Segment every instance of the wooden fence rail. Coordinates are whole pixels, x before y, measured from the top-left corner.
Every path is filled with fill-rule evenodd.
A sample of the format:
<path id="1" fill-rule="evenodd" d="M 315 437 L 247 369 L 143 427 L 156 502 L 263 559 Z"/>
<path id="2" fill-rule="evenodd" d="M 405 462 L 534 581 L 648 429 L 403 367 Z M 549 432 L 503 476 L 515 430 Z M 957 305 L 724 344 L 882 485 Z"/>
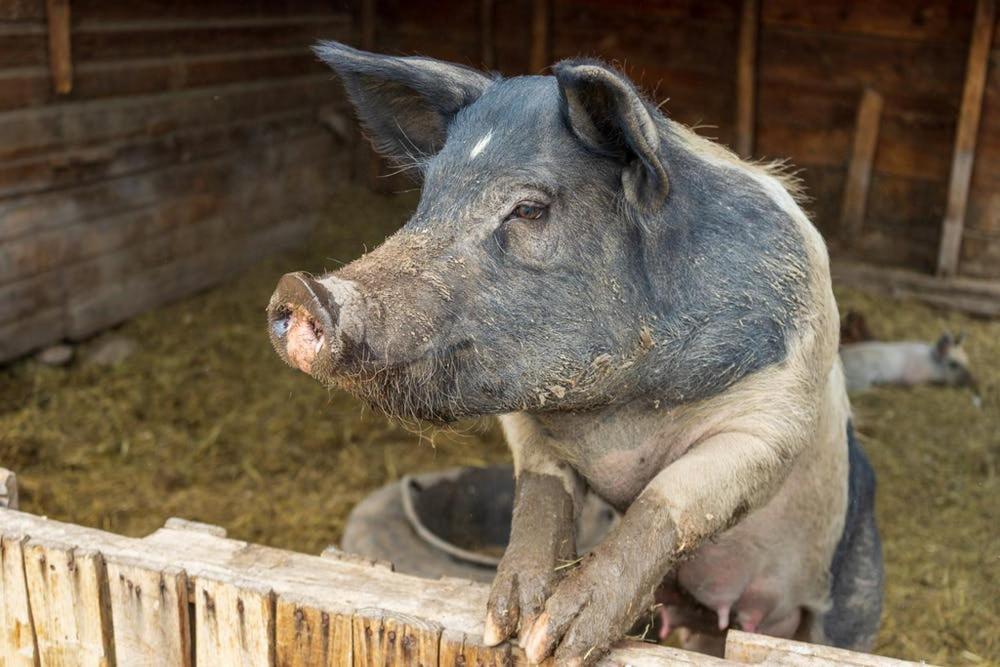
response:
<path id="1" fill-rule="evenodd" d="M 428 580 L 393 572 L 385 566 L 352 558 L 334 550 L 329 557 L 312 556 L 229 539 L 220 528 L 174 519 L 146 538 L 131 538 L 0 508 L 0 663 L 11 667 L 191 665 L 301 666 L 436 665 L 526 665 L 520 650 L 507 644 L 492 649 L 481 644 L 487 587 L 458 579 Z M 745 664 L 792 665 L 842 664 L 879 666 L 913 664 L 900 661 L 730 631 L 726 660 L 640 642 L 622 642 L 602 665 L 676 665 L 715 666 Z"/>

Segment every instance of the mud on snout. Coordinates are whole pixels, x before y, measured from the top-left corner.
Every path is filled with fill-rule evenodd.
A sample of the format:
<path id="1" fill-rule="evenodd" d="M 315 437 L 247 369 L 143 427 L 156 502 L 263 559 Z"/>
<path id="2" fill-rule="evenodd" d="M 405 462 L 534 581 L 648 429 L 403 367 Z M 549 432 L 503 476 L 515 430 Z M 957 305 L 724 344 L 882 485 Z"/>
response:
<path id="1" fill-rule="evenodd" d="M 293 272 L 281 277 L 267 308 L 269 335 L 275 351 L 290 366 L 308 374 L 326 386 L 347 390 L 379 411 L 396 418 L 412 418 L 442 423 L 479 413 L 483 406 L 473 407 L 462 400 L 458 384 L 462 371 L 469 365 L 473 346 L 471 341 L 457 343 L 441 349 L 431 349 L 409 358 L 392 359 L 372 348 L 365 337 L 367 317 L 365 300 L 355 282 L 331 276 L 316 278 L 306 272 Z"/>

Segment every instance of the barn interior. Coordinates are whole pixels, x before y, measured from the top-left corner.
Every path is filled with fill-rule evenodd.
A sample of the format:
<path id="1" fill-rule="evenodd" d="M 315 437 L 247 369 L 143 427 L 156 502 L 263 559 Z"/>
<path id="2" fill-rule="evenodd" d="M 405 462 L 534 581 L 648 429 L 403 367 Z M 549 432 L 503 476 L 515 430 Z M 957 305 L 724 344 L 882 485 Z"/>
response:
<path id="1" fill-rule="evenodd" d="M 183 0 L 14 0 L 0 3 L 0 466 L 18 472 L 22 510 L 129 535 L 145 535 L 174 515 L 221 525 L 238 538 L 314 553 L 339 540 L 349 510 L 370 492 L 406 473 L 509 460 L 498 429 L 486 419 L 445 430 L 391 421 L 283 366 L 268 344 L 262 313 L 276 281 L 287 270 L 333 270 L 398 229 L 417 204 L 419 185 L 376 156 L 360 134 L 342 89 L 308 48 L 318 39 L 336 39 L 368 50 L 432 56 L 510 75 L 541 72 L 560 59 L 586 54 L 611 61 L 632 77 L 667 114 L 750 159 L 786 160 L 804 184 L 808 211 L 830 246 L 839 306 L 862 316 L 874 339 L 934 341 L 943 331 L 965 331 L 980 399 L 960 387 L 877 388 L 852 396 L 858 430 L 879 478 L 878 512 L 887 568 L 886 606 L 876 653 L 942 664 L 1000 664 L 1000 532 L 996 531 L 1000 440 L 1000 100 L 1000 40 L 994 0 L 908 0 L 896 2 L 755 0 L 612 3 L 576 0 L 455 1 Z M 45 363 L 53 346 L 69 348 L 65 363 Z"/>

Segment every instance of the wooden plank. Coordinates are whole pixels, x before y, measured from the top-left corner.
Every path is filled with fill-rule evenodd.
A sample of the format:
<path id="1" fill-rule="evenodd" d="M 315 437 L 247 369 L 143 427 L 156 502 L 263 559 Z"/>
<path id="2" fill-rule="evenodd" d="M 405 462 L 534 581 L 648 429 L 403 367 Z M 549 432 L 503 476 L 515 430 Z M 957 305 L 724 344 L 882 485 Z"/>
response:
<path id="1" fill-rule="evenodd" d="M 866 88 L 862 94 L 857 113 L 854 134 L 854 140 L 842 200 L 840 221 L 842 233 L 847 236 L 854 236 L 859 232 L 864 220 L 872 169 L 877 145 L 882 106 L 882 97 L 874 90 Z"/>
<path id="2" fill-rule="evenodd" d="M 247 20 L 249 15 L 260 18 L 279 20 L 291 13 L 298 15 L 316 15 L 329 12 L 332 4 L 329 0 L 299 0 L 280 2 L 264 2 L 257 4 L 248 4 L 246 0 L 214 0 L 210 4 L 200 0 L 171 0 L 169 14 L 164 15 L 162 0 L 132 0 L 125 2 L 118 0 L 86 0 L 87 14 L 96 20 L 108 23 L 117 22 L 134 22 L 142 24 L 148 23 L 152 17 L 161 17 L 166 22 L 186 20 L 229 21 L 238 22 Z"/>
<path id="3" fill-rule="evenodd" d="M 66 335 L 72 338 L 83 338 L 154 307 L 169 302 L 220 281 L 254 261 L 302 242 L 314 226 L 313 219 L 305 218 L 238 239 L 226 244 L 213 244 L 201 251 L 187 254 L 130 277 L 128 281 L 106 283 L 91 293 L 83 294 L 66 304 Z"/>
<path id="4" fill-rule="evenodd" d="M 174 567 L 154 570 L 132 563 L 110 560 L 106 564 L 112 624 L 114 629 L 114 651 L 117 664 L 141 667 L 167 665 L 179 667 L 191 667 L 191 653 L 187 583 L 184 571 Z"/>
<path id="5" fill-rule="evenodd" d="M 274 596 L 269 586 L 232 577 L 213 579 L 202 577 L 195 580 L 194 590 L 196 663 L 200 665 L 240 665 L 246 667 L 271 667 L 275 666 L 274 635 Z"/>
<path id="6" fill-rule="evenodd" d="M 66 330 L 66 318 L 62 306 L 58 306 L 41 311 L 6 324 L 0 324 L 0 362 L 16 358 L 41 347 L 58 341 L 64 337 Z"/>
<path id="7" fill-rule="evenodd" d="M 55 542 L 32 536 L 24 547 L 24 561 L 29 601 L 36 634 L 39 658 L 42 665 L 73 665 L 103 667 L 114 664 L 113 641 L 105 582 L 104 561 L 98 551 Z"/>
<path id="8" fill-rule="evenodd" d="M 938 274 L 951 276 L 957 272 L 970 183 L 974 164 L 976 139 L 980 118 L 996 12 L 994 0 L 978 0 L 975 19 L 968 54 L 961 108 L 958 120 L 945 218 L 942 224 L 938 261 Z"/>
<path id="9" fill-rule="evenodd" d="M 912 298 L 945 308 L 977 315 L 995 317 L 1000 315 L 1000 281 L 955 277 L 941 277 L 907 270 L 886 268 L 845 260 L 834 260 L 831 268 L 834 284 L 847 285 L 900 298 Z"/>
<path id="10" fill-rule="evenodd" d="M 479 9 L 479 36 L 481 48 L 481 64 L 484 69 L 491 70 L 496 68 L 495 22 L 496 6 L 495 0 L 480 0 Z"/>
<path id="11" fill-rule="evenodd" d="M 312 169 L 331 166 L 299 140 L 272 150 L 234 152 L 220 163 L 204 163 L 190 173 L 192 181 L 189 188 L 175 188 L 168 180 L 161 190 L 150 192 L 131 192 L 151 198 L 150 205 L 92 220 L 85 220 L 51 229 L 44 229 L 0 244 L 0 286 L 38 274 L 116 252 L 127 252 L 144 244 L 168 254 L 185 250 L 183 236 L 192 237 L 196 227 L 216 218 L 223 219 L 223 233 L 228 224 L 236 236 L 266 225 L 280 224 L 282 218 L 296 217 L 312 207 L 320 205 L 329 188 Z M 241 159 L 252 158 L 293 160 L 293 153 L 287 152 L 290 145 L 303 147 L 302 161 L 270 178 L 267 174 L 254 172 L 254 162 L 241 163 Z M 312 134 L 314 146 L 324 147 L 330 144 L 323 134 Z M 170 234 L 175 244 L 162 245 L 163 236 Z M 187 196 L 175 200 L 174 192 L 187 190 Z M 143 178 L 140 183 L 149 186 L 149 181 Z"/>
<path id="12" fill-rule="evenodd" d="M 321 610 L 307 604 L 300 603 L 285 597 L 279 597 L 276 603 L 276 659 L 278 667 L 350 667 L 354 666 L 352 613 L 349 609 L 337 614 L 328 609 Z"/>
<path id="13" fill-rule="evenodd" d="M 495 647 L 487 647 L 483 645 L 481 639 L 464 633 L 452 630 L 444 630 L 441 637 L 439 659 L 439 665 L 473 665 L 477 667 L 507 667 L 513 664 L 514 659 L 512 643 L 507 642 Z"/>
<path id="14" fill-rule="evenodd" d="M 18 498 L 18 490 L 16 477 L 15 473 L 4 468 L 0 468 L 0 507 L 17 510 L 19 505 Z"/>
<path id="15" fill-rule="evenodd" d="M 51 271 L 40 275 L 34 276 L 5 285 L 0 286 L 0 325 L 26 318 L 43 311 L 60 306 L 64 300 L 64 291 L 60 271 Z"/>
<path id="16" fill-rule="evenodd" d="M 551 0 L 533 0 L 532 4 L 530 56 L 529 61 L 530 74 L 541 74 L 543 70 L 551 64 L 552 53 L 551 44 L 550 19 L 552 11 Z"/>
<path id="17" fill-rule="evenodd" d="M 60 152 L 72 147 L 89 146 L 106 142 L 164 135 L 181 128 L 215 125 L 249 120 L 277 113 L 323 105 L 343 98 L 327 73 L 214 86 L 165 94 L 161 93 L 51 105 L 38 109 L 24 109 L 0 114 L 0 158 L 13 159 L 48 152 Z"/>
<path id="18" fill-rule="evenodd" d="M 23 553 L 23 547 L 28 538 L 4 533 L 0 538 L 0 601 L 0 656 L 8 667 L 38 667 L 38 653 L 31 611 L 29 604 Z"/>
<path id="19" fill-rule="evenodd" d="M 45 13 L 45 9 L 43 0 L 7 0 L 4 2 L 0 3 L 0 20 L 7 21 L 25 21 L 25 22 L 44 19 Z"/>
<path id="20" fill-rule="evenodd" d="M 113 238 L 91 238 L 88 246 L 97 254 L 120 246 L 119 232 L 131 238 L 131 232 L 125 232 L 124 227 L 134 225 L 136 215 L 154 220 L 166 218 L 172 225 L 177 220 L 193 221 L 219 209 L 213 208 L 229 202 L 231 196 L 260 192 L 271 196 L 280 188 L 294 191 L 325 190 L 334 186 L 328 174 L 309 174 L 309 170 L 336 168 L 338 163 L 331 160 L 332 142 L 327 131 L 315 126 L 307 131 L 260 136 L 260 140 L 228 146 L 216 155 L 211 153 L 196 161 L 179 161 L 135 174 L 127 173 L 118 178 L 39 194 L 33 197 L 0 202 L 0 241 L 38 237 L 45 231 L 84 223 L 103 226 L 104 233 L 116 230 Z M 27 248 L 22 266 L 29 267 L 21 275 L 42 270 L 53 263 L 51 252 L 43 257 Z M 71 246 L 66 249 L 70 258 L 83 256 L 82 249 Z M 9 262 L 16 252 L 4 243 L 4 255 Z M 57 235 L 49 240 L 56 249 L 65 245 Z M 276 172 L 272 165 L 286 165 Z"/>
<path id="21" fill-rule="evenodd" d="M 49 64 L 52 81 L 52 86 L 56 93 L 63 95 L 68 94 L 73 88 L 73 70 L 70 39 L 70 5 L 69 0 L 46 0 L 49 41 Z"/>
<path id="22" fill-rule="evenodd" d="M 786 665 L 790 667 L 820 667 L 824 665 L 848 665 L 852 667 L 904 667 L 916 665 L 917 663 L 870 654 L 859 653 L 831 647 L 748 633 L 732 629 L 727 632 L 725 654 L 727 659 L 746 664 Z"/>
<path id="23" fill-rule="evenodd" d="M 81 21 L 73 27 L 73 58 L 79 62 L 104 61 L 119 62 L 175 55 L 191 56 L 293 48 L 305 49 L 319 38 L 341 40 L 350 39 L 350 17 L 346 11 L 332 13 L 288 16 L 283 18 L 275 17 L 248 16 L 238 20 L 173 20 L 151 14 L 146 21 L 108 21 L 101 17 Z"/>
<path id="24" fill-rule="evenodd" d="M 838 32 L 886 39 L 948 42 L 966 39 L 973 6 L 969 3 L 957 3 L 952 0 L 923 0 L 910 11 L 901 11 L 900 4 L 889 2 L 853 2 L 848 5 L 831 2 L 802 2 L 798 0 L 768 0 L 763 6 L 762 22 L 767 26 L 791 28 L 803 32 Z"/>
<path id="25" fill-rule="evenodd" d="M 227 537 L 227 530 L 223 527 L 211 524 L 183 519 L 178 517 L 169 517 L 163 526 L 168 529 L 196 532 L 222 538 Z"/>
<path id="26" fill-rule="evenodd" d="M 152 570 L 173 566 L 185 570 L 190 581 L 233 582 L 233 590 L 250 587 L 274 591 L 277 598 L 331 613 L 343 613 L 375 608 L 398 621 L 403 618 L 403 632 L 396 626 L 398 647 L 400 634 L 407 636 L 406 627 L 435 632 L 437 627 L 460 632 L 478 641 L 481 637 L 488 588 L 480 584 L 450 580 L 434 581 L 344 562 L 296 553 L 195 532 L 164 528 L 144 539 L 129 538 L 89 528 L 44 519 L 20 512 L 0 509 L 0 533 L 10 535 L 31 534 L 37 538 L 72 544 L 84 549 L 99 549 L 108 561 L 125 559 Z M 650 656 L 660 658 L 655 664 L 673 664 L 650 646 Z M 617 649 L 609 659 L 621 661 Z M 715 660 L 704 664 L 722 665 L 727 663 Z M 407 625 L 407 619 L 416 619 L 413 625 Z M 207 664 L 225 664 L 221 660 Z M 200 647 L 200 635 L 195 641 Z"/>
<path id="27" fill-rule="evenodd" d="M 959 42 L 939 42 L 925 43 L 907 40 L 873 39 L 865 36 L 821 31 L 804 31 L 765 26 L 760 35 L 759 74 L 761 82 L 796 84 L 811 82 L 828 90 L 841 90 L 852 92 L 864 86 L 872 87 L 888 97 L 893 94 L 932 95 L 944 99 L 958 94 L 966 52 Z"/>
<path id="28" fill-rule="evenodd" d="M 757 39 L 760 12 L 758 0 L 743 0 L 739 31 L 739 43 L 737 60 L 736 113 L 736 152 L 746 159 L 753 155 L 754 141 L 756 93 Z"/>
<path id="29" fill-rule="evenodd" d="M 325 70 L 304 44 L 296 47 L 198 56 L 181 55 L 122 61 L 79 63 L 73 70 L 73 100 L 89 100 L 151 94 L 166 94 L 189 89 L 262 80 L 277 81 L 311 72 L 317 73 Z M 59 96 L 52 93 L 49 74 L 45 69 L 36 67 L 0 72 L 0 89 L 7 91 L 0 100 L 0 111 L 39 106 L 59 101 Z"/>
<path id="30" fill-rule="evenodd" d="M 417 665 L 438 665 L 440 640 L 442 629 L 438 623 L 402 614 L 389 614 L 379 608 L 357 610 L 353 620 L 353 641 L 354 663 L 357 667 L 371 667 Z"/>

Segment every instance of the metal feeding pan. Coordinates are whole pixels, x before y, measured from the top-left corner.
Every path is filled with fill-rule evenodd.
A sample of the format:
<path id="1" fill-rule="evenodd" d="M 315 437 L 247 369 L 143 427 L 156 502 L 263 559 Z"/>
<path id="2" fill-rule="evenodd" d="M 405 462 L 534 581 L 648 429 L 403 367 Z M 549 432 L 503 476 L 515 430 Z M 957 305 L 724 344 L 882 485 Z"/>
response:
<path id="1" fill-rule="evenodd" d="M 486 582 L 492 581 L 497 566 L 509 539 L 514 491 L 513 470 L 508 464 L 483 468 L 473 467 L 457 468 L 405 477 L 374 492 L 355 507 L 348 518 L 341 546 L 343 550 L 370 558 L 393 562 L 396 571 L 429 578 L 451 576 Z M 608 505 L 590 493 L 586 498 L 577 525 L 577 540 L 580 553 L 588 551 L 601 540 L 618 519 L 618 514 Z"/>

